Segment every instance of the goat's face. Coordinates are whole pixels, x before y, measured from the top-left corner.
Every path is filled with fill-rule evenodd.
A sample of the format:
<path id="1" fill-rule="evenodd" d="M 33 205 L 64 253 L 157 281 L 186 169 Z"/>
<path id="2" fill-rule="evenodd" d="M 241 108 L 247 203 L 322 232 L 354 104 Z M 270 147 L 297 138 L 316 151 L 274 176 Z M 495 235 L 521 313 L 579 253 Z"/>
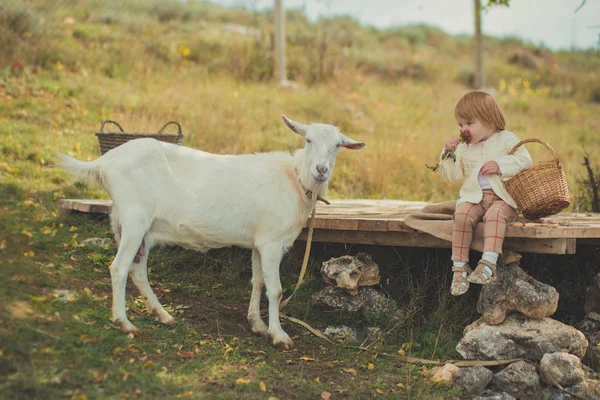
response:
<path id="1" fill-rule="evenodd" d="M 365 143 L 355 141 L 341 133 L 337 127 L 326 124 L 315 123 L 310 125 L 306 125 L 293 121 L 282 115 L 283 122 L 289 128 L 296 133 L 304 137 L 306 142 L 305 149 L 306 162 L 311 176 L 315 183 L 325 183 L 329 178 L 334 167 L 335 163 L 340 147 L 344 147 L 353 150 L 361 150 L 365 145 Z"/>

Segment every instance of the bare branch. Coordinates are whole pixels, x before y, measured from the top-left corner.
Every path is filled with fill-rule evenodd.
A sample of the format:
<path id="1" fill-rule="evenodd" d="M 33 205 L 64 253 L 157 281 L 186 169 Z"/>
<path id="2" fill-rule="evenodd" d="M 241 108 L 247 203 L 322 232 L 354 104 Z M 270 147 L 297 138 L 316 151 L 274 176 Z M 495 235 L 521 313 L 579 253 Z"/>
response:
<path id="1" fill-rule="evenodd" d="M 587 0 L 583 0 L 581 4 L 579 5 L 577 9 L 575 9 L 574 13 L 576 13 L 586 4 Z"/>

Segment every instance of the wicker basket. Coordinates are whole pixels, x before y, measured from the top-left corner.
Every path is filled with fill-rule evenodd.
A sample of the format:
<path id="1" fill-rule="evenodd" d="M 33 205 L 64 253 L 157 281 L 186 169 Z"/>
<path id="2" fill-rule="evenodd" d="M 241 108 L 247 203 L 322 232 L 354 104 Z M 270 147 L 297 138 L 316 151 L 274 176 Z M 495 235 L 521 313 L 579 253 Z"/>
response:
<path id="1" fill-rule="evenodd" d="M 506 189 L 515 200 L 524 217 L 530 220 L 534 220 L 556 214 L 570 205 L 570 196 L 564 172 L 560 161 L 554 149 L 545 142 L 538 139 L 528 139 L 519 142 L 508 154 L 512 155 L 522 144 L 533 142 L 542 143 L 552 154 L 555 159 L 547 161 L 538 161 L 520 171 L 505 183 Z"/>
<path id="2" fill-rule="evenodd" d="M 111 120 L 102 121 L 100 131 L 95 133 L 100 144 L 101 154 L 103 154 L 116 147 L 131 140 L 143 138 L 152 138 L 161 141 L 180 145 L 185 135 L 182 132 L 181 127 L 178 122 L 172 121 L 168 122 L 156 133 L 128 133 L 124 131 L 120 124 Z M 163 131 L 169 124 L 175 124 L 178 129 L 177 134 L 164 134 Z M 115 125 L 119 128 L 120 132 L 104 132 L 104 127 L 106 123 L 111 123 Z"/>

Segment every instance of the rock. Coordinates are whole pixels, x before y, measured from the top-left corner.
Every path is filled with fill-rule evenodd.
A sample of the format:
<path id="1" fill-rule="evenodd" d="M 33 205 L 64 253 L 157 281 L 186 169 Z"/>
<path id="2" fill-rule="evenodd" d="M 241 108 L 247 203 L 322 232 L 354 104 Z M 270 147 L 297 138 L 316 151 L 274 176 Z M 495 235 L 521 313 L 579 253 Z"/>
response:
<path id="1" fill-rule="evenodd" d="M 503 250 L 503 252 L 500 259 L 503 265 L 515 264 L 519 265 L 521 260 L 522 256 L 521 254 L 511 250 Z"/>
<path id="2" fill-rule="evenodd" d="M 600 314 L 594 312 L 590 312 L 585 316 L 583 320 L 576 324 L 575 327 L 581 331 L 587 336 L 591 336 L 595 334 L 600 331 Z"/>
<path id="3" fill-rule="evenodd" d="M 575 324 L 575 328 L 581 331 L 586 337 L 589 343 L 600 343 L 600 314 L 593 312 L 586 315 L 583 320 Z M 585 364 L 595 369 L 600 363 L 600 347 L 596 346 L 589 346 L 587 352 L 586 356 L 583 360 Z"/>
<path id="4" fill-rule="evenodd" d="M 504 359 L 523 358 L 539 361 L 545 353 L 567 352 L 580 358 L 584 356 L 589 343 L 583 334 L 574 328 L 549 318 L 545 318 L 537 320 L 530 319 L 520 314 L 515 313 L 509 315 L 501 325 L 490 325 L 479 319 L 465 328 L 463 337 L 460 341 L 456 349 L 465 359 L 472 360 Z"/>
<path id="5" fill-rule="evenodd" d="M 558 388 L 554 387 L 544 388 L 537 397 L 545 400 L 575 400 L 575 398 L 570 395 L 562 390 Z"/>
<path id="6" fill-rule="evenodd" d="M 358 253 L 356 257 L 350 256 L 344 256 L 337 258 L 333 258 L 328 261 L 322 263 L 321 273 L 327 285 L 340 287 L 347 290 L 354 295 L 358 294 L 358 286 L 370 286 L 379 284 L 380 280 L 379 271 L 379 267 L 367 253 Z"/>
<path id="7" fill-rule="evenodd" d="M 454 383 L 454 387 L 468 395 L 477 395 L 483 392 L 494 375 L 492 371 L 482 366 L 461 368 L 456 377 Z"/>
<path id="8" fill-rule="evenodd" d="M 477 311 L 482 315 L 482 319 L 487 323 L 493 325 L 499 324 L 505 319 L 508 312 L 517 311 L 531 318 L 544 318 L 555 313 L 558 306 L 559 295 L 556 289 L 534 279 L 527 274 L 516 264 L 498 265 L 498 280 L 482 287 L 477 306 Z"/>
<path id="9" fill-rule="evenodd" d="M 553 384 L 557 383 L 563 387 L 577 384 L 585 378 L 585 373 L 581 366 L 581 360 L 577 357 L 571 354 L 559 352 L 548 353 L 543 356 L 540 362 L 541 371 L 543 372 L 542 377 L 547 379 L 548 383 Z"/>
<path id="10" fill-rule="evenodd" d="M 108 245 L 109 246 L 113 244 L 113 240 L 109 238 L 89 238 L 80 242 L 80 246 L 91 247 L 104 247 Z"/>
<path id="11" fill-rule="evenodd" d="M 498 373 L 494 375 L 492 382 L 493 387 L 503 391 L 519 399 L 534 399 L 536 394 L 540 388 L 540 379 L 535 366 L 528 362 L 522 361 L 518 361 L 511 364 Z"/>
<path id="12" fill-rule="evenodd" d="M 394 301 L 371 287 L 360 287 L 357 296 L 350 295 L 347 290 L 331 286 L 326 286 L 321 290 L 313 294 L 311 300 L 313 306 L 327 310 L 342 311 L 346 313 L 346 319 L 354 323 L 361 319 L 365 319 L 367 322 L 388 325 L 396 323 L 402 319 L 403 315 Z"/>
<path id="13" fill-rule="evenodd" d="M 365 330 L 365 338 L 364 340 L 365 344 L 370 344 L 375 342 L 381 338 L 382 334 L 383 333 L 381 328 L 377 327 L 367 327 Z"/>
<path id="14" fill-rule="evenodd" d="M 586 293 L 584 306 L 584 310 L 586 314 L 592 313 L 600 313 L 600 273 L 595 276 L 591 285 L 586 288 Z"/>
<path id="15" fill-rule="evenodd" d="M 474 398 L 472 399 L 475 400 L 516 400 L 514 397 L 505 392 L 501 392 L 499 393 L 489 390 L 485 390 L 481 395 Z"/>
<path id="16" fill-rule="evenodd" d="M 591 379 L 583 379 L 585 380 L 571 387 L 567 388 L 569 392 L 579 396 L 586 399 L 600 399 L 600 381 Z"/>
<path id="17" fill-rule="evenodd" d="M 446 363 L 445 365 L 438 367 L 432 368 L 430 372 L 431 380 L 435 382 L 440 382 L 453 383 L 455 380 L 457 375 L 460 370 L 460 368 L 455 365 L 450 363 Z"/>
<path id="18" fill-rule="evenodd" d="M 339 326 L 330 326 L 325 329 L 324 334 L 334 340 L 349 341 L 356 341 L 357 337 L 356 330 L 344 325 Z"/>

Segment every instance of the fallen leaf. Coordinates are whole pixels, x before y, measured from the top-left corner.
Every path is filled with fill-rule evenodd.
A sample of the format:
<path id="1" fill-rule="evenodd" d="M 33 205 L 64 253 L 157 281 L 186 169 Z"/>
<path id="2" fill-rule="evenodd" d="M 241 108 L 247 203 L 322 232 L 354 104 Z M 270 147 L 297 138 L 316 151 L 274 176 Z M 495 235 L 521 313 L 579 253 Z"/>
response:
<path id="1" fill-rule="evenodd" d="M 238 385 L 247 384 L 251 383 L 251 380 L 249 379 L 239 378 L 236 380 L 236 384 Z"/>
<path id="2" fill-rule="evenodd" d="M 329 400 L 331 397 L 331 393 L 326 391 L 323 391 L 320 396 L 322 400 Z"/>
<path id="3" fill-rule="evenodd" d="M 265 383 L 261 381 L 260 383 L 259 381 L 259 386 L 261 391 L 264 392 L 268 391 L 267 390 Z"/>
<path id="4" fill-rule="evenodd" d="M 18 274 L 13 276 L 12 276 L 11 280 L 15 282 L 24 282 L 28 279 L 23 275 Z"/>
<path id="5" fill-rule="evenodd" d="M 347 373 L 354 374 L 352 375 L 357 375 L 357 373 L 356 369 L 352 368 L 344 368 L 343 371 Z"/>

